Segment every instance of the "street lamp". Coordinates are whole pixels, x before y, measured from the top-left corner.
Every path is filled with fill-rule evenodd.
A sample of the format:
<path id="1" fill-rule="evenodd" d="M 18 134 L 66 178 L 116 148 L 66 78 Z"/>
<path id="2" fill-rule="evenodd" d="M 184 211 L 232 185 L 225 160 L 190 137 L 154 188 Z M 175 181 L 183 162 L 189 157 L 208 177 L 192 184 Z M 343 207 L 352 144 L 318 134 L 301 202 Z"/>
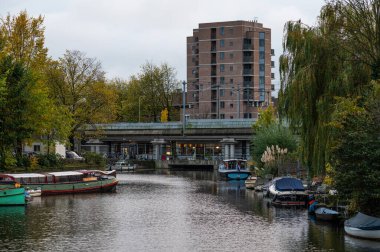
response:
<path id="1" fill-rule="evenodd" d="M 141 97 L 143 96 L 139 96 L 138 101 L 138 113 L 139 111 L 138 118 L 138 122 L 140 122 L 141 112 L 140 105 L 141 107 L 140 103 L 141 105 Z"/>
<path id="2" fill-rule="evenodd" d="M 183 136 L 185 132 L 185 122 L 186 124 L 185 119 L 185 98 L 186 94 L 185 89 L 186 82 L 184 80 L 183 83 L 183 95 L 182 99 L 183 111 L 183 119 L 182 117 L 183 121 L 182 130 Z"/>

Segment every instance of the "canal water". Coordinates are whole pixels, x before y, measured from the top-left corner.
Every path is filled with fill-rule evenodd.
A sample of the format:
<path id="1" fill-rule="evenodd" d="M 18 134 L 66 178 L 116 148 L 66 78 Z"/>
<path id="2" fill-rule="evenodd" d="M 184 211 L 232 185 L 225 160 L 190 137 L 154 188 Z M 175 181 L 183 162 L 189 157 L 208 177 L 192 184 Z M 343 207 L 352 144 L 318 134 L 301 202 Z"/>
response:
<path id="1" fill-rule="evenodd" d="M 27 207 L 12 207 L 0 208 L 0 251 L 380 251 L 380 242 L 369 241 L 352 238 L 344 234 L 342 227 L 312 220 L 304 209 L 285 209 L 269 206 L 267 200 L 259 193 L 246 189 L 243 182 L 218 181 L 216 173 L 199 171 L 186 172 L 160 171 L 162 172 L 131 173 L 117 174 L 120 182 L 116 193 L 51 196 L 34 199 Z"/>

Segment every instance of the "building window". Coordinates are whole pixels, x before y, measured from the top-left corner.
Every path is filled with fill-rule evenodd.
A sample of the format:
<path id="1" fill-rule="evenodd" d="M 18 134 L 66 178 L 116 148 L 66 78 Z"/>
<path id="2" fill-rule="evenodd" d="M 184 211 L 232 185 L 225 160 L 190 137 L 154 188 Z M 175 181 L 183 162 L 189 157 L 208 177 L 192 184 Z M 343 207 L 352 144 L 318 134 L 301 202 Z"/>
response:
<path id="1" fill-rule="evenodd" d="M 220 35 L 224 35 L 224 27 L 220 27 Z"/>
<path id="2" fill-rule="evenodd" d="M 230 71 L 233 71 L 233 66 L 231 64 L 230 69 Z"/>
<path id="3" fill-rule="evenodd" d="M 261 76 L 259 78 L 259 85 L 264 85 L 265 81 L 265 77 Z"/>
<path id="4" fill-rule="evenodd" d="M 230 84 L 233 85 L 234 81 L 233 83 L 233 79 L 230 79 Z"/>
<path id="5" fill-rule="evenodd" d="M 224 72 L 224 64 L 221 64 L 220 67 L 220 72 Z"/>
<path id="6" fill-rule="evenodd" d="M 224 114 L 220 114 L 220 119 L 224 119 L 225 117 L 225 115 Z"/>
<path id="7" fill-rule="evenodd" d="M 223 60 L 224 58 L 224 52 L 220 52 L 219 57 L 220 55 L 220 60 Z"/>
<path id="8" fill-rule="evenodd" d="M 225 91 L 224 89 L 220 89 L 220 97 L 224 97 Z"/>
<path id="9" fill-rule="evenodd" d="M 265 33 L 263 32 L 259 32 L 259 39 L 265 39 Z"/>
<path id="10" fill-rule="evenodd" d="M 263 39 L 259 39 L 259 45 L 260 47 L 264 47 L 265 45 L 265 40 Z"/>
<path id="11" fill-rule="evenodd" d="M 224 47 L 224 40 L 220 40 L 220 47 Z"/>
<path id="12" fill-rule="evenodd" d="M 233 46 L 233 41 L 230 41 L 229 44 L 229 46 Z"/>
<path id="13" fill-rule="evenodd" d="M 231 114 L 230 119 L 233 119 L 233 116 Z"/>
<path id="14" fill-rule="evenodd" d="M 265 65 L 264 64 L 260 64 L 259 67 L 259 71 L 265 71 Z"/>
<path id="15" fill-rule="evenodd" d="M 39 145 L 33 145 L 33 148 L 34 152 L 40 152 L 41 150 L 41 146 Z"/>
<path id="16" fill-rule="evenodd" d="M 220 84 L 223 85 L 225 84 L 225 77 L 220 77 Z"/>
<path id="17" fill-rule="evenodd" d="M 233 108 L 233 103 L 230 103 L 230 108 Z"/>
<path id="18" fill-rule="evenodd" d="M 230 28 L 229 31 L 232 36 L 234 32 L 233 28 Z"/>
<path id="19" fill-rule="evenodd" d="M 265 59 L 265 52 L 264 51 L 260 51 L 259 54 L 259 59 Z"/>
<path id="20" fill-rule="evenodd" d="M 252 118 L 252 114 L 250 113 L 244 113 L 244 118 Z"/>
<path id="21" fill-rule="evenodd" d="M 231 60 L 234 56 L 234 54 L 232 53 L 230 53 L 230 58 Z"/>
<path id="22" fill-rule="evenodd" d="M 220 108 L 224 108 L 225 107 L 225 103 L 226 102 L 222 101 L 220 103 Z"/>

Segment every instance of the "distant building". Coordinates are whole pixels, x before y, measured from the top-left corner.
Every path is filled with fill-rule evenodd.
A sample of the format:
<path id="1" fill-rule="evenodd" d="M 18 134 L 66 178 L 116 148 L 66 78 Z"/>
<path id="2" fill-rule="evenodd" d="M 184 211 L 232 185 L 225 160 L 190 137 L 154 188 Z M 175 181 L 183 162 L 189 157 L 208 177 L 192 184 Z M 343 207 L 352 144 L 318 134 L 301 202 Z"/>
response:
<path id="1" fill-rule="evenodd" d="M 270 61 L 275 52 L 271 47 L 271 30 L 254 21 L 230 21 L 228 22 L 204 23 L 199 24 L 199 28 L 193 30 L 193 36 L 187 37 L 187 76 L 186 115 L 193 119 L 224 119 L 257 118 L 258 108 L 267 106 L 271 101 L 271 93 L 275 86 L 270 83 L 274 76 L 270 69 L 274 66 L 274 61 Z"/>
<path id="2" fill-rule="evenodd" d="M 48 152 L 48 148 L 47 144 L 41 141 L 35 141 L 33 142 L 28 144 L 24 144 L 23 147 L 23 153 L 26 154 L 47 154 Z M 50 147 L 49 152 L 52 153 L 58 154 L 65 159 L 66 155 L 66 148 L 62 143 L 55 141 Z"/>

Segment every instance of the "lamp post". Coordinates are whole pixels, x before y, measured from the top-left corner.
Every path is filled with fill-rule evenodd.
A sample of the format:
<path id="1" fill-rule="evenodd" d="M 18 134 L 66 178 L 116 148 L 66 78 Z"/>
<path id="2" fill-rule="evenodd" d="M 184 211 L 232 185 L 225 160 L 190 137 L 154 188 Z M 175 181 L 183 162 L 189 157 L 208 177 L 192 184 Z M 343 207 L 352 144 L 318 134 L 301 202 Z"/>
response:
<path id="1" fill-rule="evenodd" d="M 240 88 L 238 83 L 237 94 L 237 101 L 238 105 L 237 103 L 238 115 L 238 119 L 240 119 Z"/>
<path id="2" fill-rule="evenodd" d="M 183 136 L 185 132 L 185 122 L 186 124 L 185 119 L 186 121 L 185 116 L 185 98 L 186 94 L 185 89 L 186 82 L 184 80 L 183 83 L 183 92 L 182 90 L 183 94 L 182 92 L 183 96 L 182 98 L 183 114 L 183 118 L 182 118 L 183 120 L 182 131 Z"/>
<path id="3" fill-rule="evenodd" d="M 141 112 L 140 105 L 141 107 L 140 103 L 141 105 L 141 96 L 139 96 L 138 101 L 138 107 L 139 111 L 137 112 L 139 112 L 138 117 L 138 122 L 140 122 Z"/>

